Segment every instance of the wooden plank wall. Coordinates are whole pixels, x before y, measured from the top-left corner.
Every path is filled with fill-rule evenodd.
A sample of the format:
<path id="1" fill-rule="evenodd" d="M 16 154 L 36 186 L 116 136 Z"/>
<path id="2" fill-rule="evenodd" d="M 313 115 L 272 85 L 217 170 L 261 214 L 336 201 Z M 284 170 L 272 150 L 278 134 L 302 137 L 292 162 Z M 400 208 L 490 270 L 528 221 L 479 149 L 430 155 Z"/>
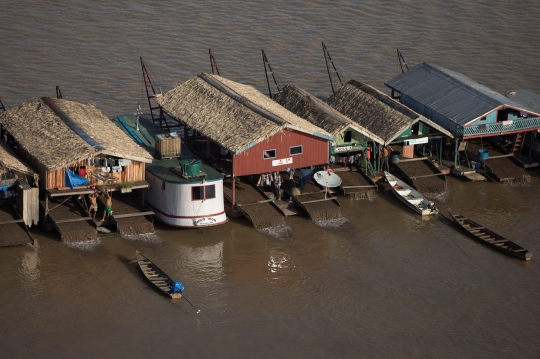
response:
<path id="1" fill-rule="evenodd" d="M 121 185 L 123 183 L 130 182 L 143 181 L 145 178 L 145 163 L 131 160 L 131 165 L 123 167 L 123 172 L 109 173 L 109 179 L 115 179 L 105 182 L 92 174 L 96 173 L 101 174 L 100 168 L 103 166 L 86 165 L 88 161 L 84 160 L 72 164 L 66 168 L 73 170 L 77 174 L 77 170 L 82 167 L 86 168 L 87 173 L 84 177 L 88 179 L 90 185 L 115 184 Z M 65 181 L 65 168 L 54 171 L 46 172 L 46 188 L 49 189 L 66 187 L 67 185 Z"/>

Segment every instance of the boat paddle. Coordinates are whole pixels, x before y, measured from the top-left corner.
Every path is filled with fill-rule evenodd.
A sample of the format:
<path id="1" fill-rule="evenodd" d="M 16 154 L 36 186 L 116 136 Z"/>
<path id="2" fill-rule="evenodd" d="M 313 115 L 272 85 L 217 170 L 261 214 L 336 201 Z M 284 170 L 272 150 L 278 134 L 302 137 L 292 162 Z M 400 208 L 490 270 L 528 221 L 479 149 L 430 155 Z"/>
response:
<path id="1" fill-rule="evenodd" d="M 195 313 L 199 313 L 200 311 L 200 309 L 198 309 L 186 298 L 184 294 L 182 294 L 182 297 L 195 309 L 196 309 L 197 312 Z"/>

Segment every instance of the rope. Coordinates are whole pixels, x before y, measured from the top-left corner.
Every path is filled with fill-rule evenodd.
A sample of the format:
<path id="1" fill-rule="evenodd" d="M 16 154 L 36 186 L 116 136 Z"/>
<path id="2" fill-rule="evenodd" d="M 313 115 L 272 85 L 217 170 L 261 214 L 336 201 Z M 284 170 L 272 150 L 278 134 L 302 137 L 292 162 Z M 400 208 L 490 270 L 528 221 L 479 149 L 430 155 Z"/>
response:
<path id="1" fill-rule="evenodd" d="M 455 241 L 440 227 L 434 219 L 430 217 L 430 218 L 443 233 L 459 248 L 469 259 L 472 259 Z M 451 220 L 442 214 L 443 213 L 438 212 L 438 214 L 442 216 L 449 221 Z"/>
<path id="2" fill-rule="evenodd" d="M 48 210 L 50 211 L 47 212 L 50 212 L 54 209 L 60 206 L 72 197 L 70 196 L 65 200 L 61 202 L 61 203 L 54 207 Z"/>

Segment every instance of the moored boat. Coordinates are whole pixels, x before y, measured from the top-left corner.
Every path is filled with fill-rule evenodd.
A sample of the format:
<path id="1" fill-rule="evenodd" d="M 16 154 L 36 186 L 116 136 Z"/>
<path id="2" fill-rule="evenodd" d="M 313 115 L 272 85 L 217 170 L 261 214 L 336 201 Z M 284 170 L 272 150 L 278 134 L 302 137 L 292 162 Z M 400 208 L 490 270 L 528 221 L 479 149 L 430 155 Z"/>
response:
<path id="1" fill-rule="evenodd" d="M 532 260 L 532 253 L 523 248 L 510 240 L 494 232 L 471 220 L 459 214 L 453 213 L 449 207 L 448 211 L 456 223 L 479 240 L 502 251 L 524 260 Z"/>
<path id="2" fill-rule="evenodd" d="M 403 181 L 402 181 L 388 172 L 385 171 L 385 176 L 391 188 L 393 193 L 404 203 L 410 208 L 423 216 L 428 215 L 437 214 L 438 210 L 435 206 L 434 202 L 430 201 L 426 198 L 420 193 Z"/>
<path id="3" fill-rule="evenodd" d="M 136 255 L 138 264 L 146 278 L 153 284 L 163 293 L 172 298 L 181 298 L 182 296 L 183 286 L 181 282 L 175 282 L 156 265 L 151 261 L 143 255 L 140 252 L 136 251 Z"/>

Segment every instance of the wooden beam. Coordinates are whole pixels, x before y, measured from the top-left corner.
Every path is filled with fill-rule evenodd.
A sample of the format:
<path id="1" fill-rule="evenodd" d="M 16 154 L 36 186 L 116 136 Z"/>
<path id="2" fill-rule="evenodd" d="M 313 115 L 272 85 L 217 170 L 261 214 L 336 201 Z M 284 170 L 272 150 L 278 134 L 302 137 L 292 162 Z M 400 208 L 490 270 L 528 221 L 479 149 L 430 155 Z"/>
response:
<path id="1" fill-rule="evenodd" d="M 114 218 L 122 218 L 135 217 L 140 216 L 151 215 L 155 214 L 154 212 L 150 211 L 146 212 L 140 212 L 123 214 L 113 215 Z"/>
<path id="2" fill-rule="evenodd" d="M 25 221 L 22 219 L 20 219 L 18 220 L 4 221 L 0 222 L 0 225 L 5 224 L 20 223 Z"/>

